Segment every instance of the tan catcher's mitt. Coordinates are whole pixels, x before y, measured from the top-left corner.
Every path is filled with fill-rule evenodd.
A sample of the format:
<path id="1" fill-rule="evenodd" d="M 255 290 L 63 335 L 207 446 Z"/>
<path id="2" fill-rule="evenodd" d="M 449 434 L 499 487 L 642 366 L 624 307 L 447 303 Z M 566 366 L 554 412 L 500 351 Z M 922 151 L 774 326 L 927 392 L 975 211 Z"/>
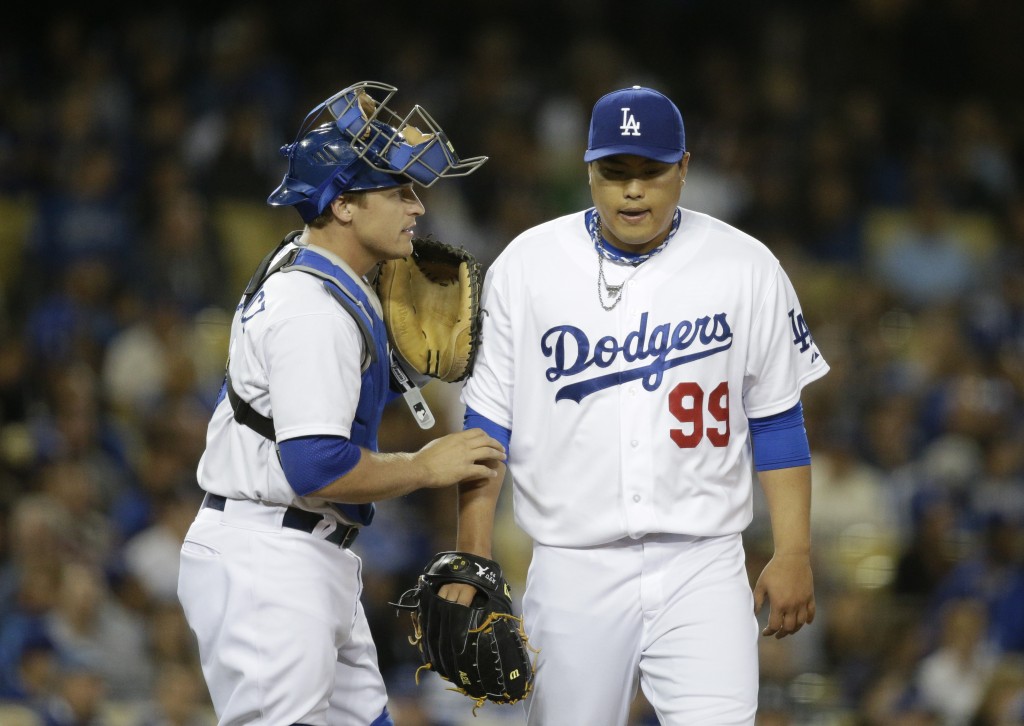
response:
<path id="1" fill-rule="evenodd" d="M 414 252 L 406 258 L 385 261 L 381 265 L 376 284 L 391 345 L 399 355 L 420 373 L 449 382 L 461 381 L 469 375 L 479 342 L 480 332 L 479 310 L 481 279 L 480 265 L 468 251 L 428 238 L 413 239 Z"/>

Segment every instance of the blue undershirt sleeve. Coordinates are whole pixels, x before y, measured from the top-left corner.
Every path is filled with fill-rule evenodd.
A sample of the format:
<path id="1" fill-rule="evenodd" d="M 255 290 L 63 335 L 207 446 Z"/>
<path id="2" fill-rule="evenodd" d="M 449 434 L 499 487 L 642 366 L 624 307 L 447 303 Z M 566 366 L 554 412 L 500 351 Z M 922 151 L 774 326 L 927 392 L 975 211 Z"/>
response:
<path id="1" fill-rule="evenodd" d="M 761 471 L 809 465 L 811 460 L 808 440 L 804 423 L 802 404 L 798 402 L 794 407 L 781 413 L 766 417 L 748 419 L 752 444 L 755 469 Z"/>
<path id="2" fill-rule="evenodd" d="M 305 496 L 324 487 L 353 469 L 361 458 L 361 449 L 343 436 L 324 436 L 298 437 L 279 442 L 278 446 L 282 467 L 290 485 L 297 494 Z"/>
<path id="3" fill-rule="evenodd" d="M 505 447 L 506 455 L 508 455 L 510 448 L 511 429 L 503 427 L 480 414 L 468 406 L 464 416 L 464 430 L 472 428 L 480 428 L 493 438 L 497 440 Z"/>

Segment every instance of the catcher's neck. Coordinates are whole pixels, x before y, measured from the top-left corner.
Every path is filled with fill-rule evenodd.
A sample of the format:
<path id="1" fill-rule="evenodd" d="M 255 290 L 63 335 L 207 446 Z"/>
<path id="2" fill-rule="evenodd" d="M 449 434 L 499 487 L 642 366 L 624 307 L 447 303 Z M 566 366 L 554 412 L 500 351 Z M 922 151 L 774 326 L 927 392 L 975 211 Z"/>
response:
<path id="1" fill-rule="evenodd" d="M 371 256 L 368 251 L 356 244 L 351 243 L 343 229 L 335 229 L 336 225 L 329 225 L 323 228 L 312 228 L 307 226 L 304 235 L 305 244 L 314 245 L 331 253 L 339 258 L 354 272 L 361 277 L 365 277 L 375 268 L 379 261 Z"/>

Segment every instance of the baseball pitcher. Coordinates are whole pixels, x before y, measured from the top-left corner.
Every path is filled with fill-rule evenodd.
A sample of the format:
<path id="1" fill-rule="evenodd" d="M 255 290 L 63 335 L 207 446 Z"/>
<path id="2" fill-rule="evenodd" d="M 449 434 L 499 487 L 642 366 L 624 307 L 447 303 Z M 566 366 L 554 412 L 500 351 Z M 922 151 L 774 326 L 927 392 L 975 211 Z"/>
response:
<path id="1" fill-rule="evenodd" d="M 707 215 L 678 206 L 689 162 L 681 113 L 672 101 L 655 90 L 635 86 L 607 94 L 593 108 L 585 161 L 594 207 L 535 226 L 513 240 L 489 269 L 484 283 L 482 345 L 463 391 L 467 429 L 482 428 L 507 446 L 516 523 L 533 539 L 533 552 L 522 605 L 526 629 L 537 652 L 534 692 L 526 702 L 530 724 L 624 724 L 639 682 L 663 725 L 754 724 L 758 686 L 756 610 L 771 605 L 764 636 L 785 637 L 813 620 L 815 609 L 809 547 L 810 455 L 801 406 L 801 389 L 827 372 L 789 278 L 769 249 L 746 234 Z M 459 549 L 489 557 L 500 478 L 460 484 Z M 776 551 L 752 589 L 747 578 L 741 534 L 751 520 L 754 471 L 768 500 Z M 458 586 L 460 602 L 472 593 Z"/>

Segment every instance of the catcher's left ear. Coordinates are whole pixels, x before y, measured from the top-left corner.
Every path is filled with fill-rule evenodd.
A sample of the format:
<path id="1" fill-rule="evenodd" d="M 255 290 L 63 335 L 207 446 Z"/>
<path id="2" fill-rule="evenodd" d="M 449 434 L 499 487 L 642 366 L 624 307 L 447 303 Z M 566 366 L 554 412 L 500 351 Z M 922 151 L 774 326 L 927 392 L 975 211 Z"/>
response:
<path id="1" fill-rule="evenodd" d="M 353 199 L 345 194 L 342 194 L 335 198 L 331 203 L 332 212 L 343 221 L 348 221 L 351 217 L 350 205 L 353 203 Z"/>

